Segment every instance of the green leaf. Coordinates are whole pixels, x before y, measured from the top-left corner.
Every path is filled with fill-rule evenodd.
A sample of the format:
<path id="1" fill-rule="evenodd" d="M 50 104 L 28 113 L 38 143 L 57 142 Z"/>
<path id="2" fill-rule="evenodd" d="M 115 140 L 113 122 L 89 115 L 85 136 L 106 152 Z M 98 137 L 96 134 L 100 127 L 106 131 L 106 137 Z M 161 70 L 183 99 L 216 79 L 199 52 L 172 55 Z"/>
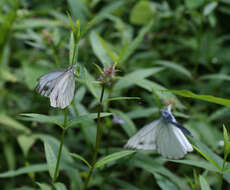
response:
<path id="1" fill-rule="evenodd" d="M 211 189 L 208 183 L 205 178 L 201 175 L 199 177 L 201 188 L 201 190 L 211 190 Z"/>
<path id="2" fill-rule="evenodd" d="M 89 10 L 85 1 L 81 0 L 67 0 L 69 8 L 71 11 L 71 16 L 72 14 L 75 18 L 76 19 L 84 20 L 88 17 L 89 13 L 90 15 Z"/>
<path id="3" fill-rule="evenodd" d="M 22 63 L 22 68 L 25 79 L 25 82 L 27 86 L 30 90 L 34 90 L 37 84 L 37 79 L 45 73 L 47 73 L 47 68 L 37 64 L 32 64 L 26 60 L 25 59 Z"/>
<path id="4" fill-rule="evenodd" d="M 162 60 L 161 60 L 154 61 L 155 64 L 171 69 L 177 72 L 178 73 L 180 73 L 185 76 L 189 78 L 190 80 L 192 77 L 192 76 L 190 72 L 190 71 L 187 70 L 187 69 L 180 65 L 176 63 L 168 61 Z"/>
<path id="5" fill-rule="evenodd" d="M 44 145 L 46 141 L 48 145 L 49 144 L 55 154 L 56 158 L 57 158 L 60 145 L 60 141 L 53 137 L 49 135 L 41 134 L 38 135 L 38 136 L 44 143 Z M 73 158 L 69 155 L 70 153 L 66 146 L 64 145 L 63 144 L 62 153 L 62 154 L 61 158 L 60 165 L 63 169 L 63 167 L 67 168 L 68 164 L 70 164 L 74 163 L 73 160 Z"/>
<path id="6" fill-rule="evenodd" d="M 221 171 L 221 167 L 217 164 L 219 163 L 217 163 L 210 157 L 203 152 L 197 147 L 194 146 L 194 149 L 199 153 L 207 160 L 211 163 L 218 169 L 219 169 L 220 173 Z"/>
<path id="7" fill-rule="evenodd" d="M 141 0 L 137 2 L 131 11 L 130 16 L 130 22 L 133 24 L 141 25 L 148 24 L 154 17 L 156 12 L 155 8 L 152 3 L 146 0 Z"/>
<path id="8" fill-rule="evenodd" d="M 5 69 L 4 70 L 0 70 L 0 76 L 3 80 L 15 83 L 16 82 L 20 81 L 19 80 L 16 76 Z"/>
<path id="9" fill-rule="evenodd" d="M 44 141 L 45 154 L 48 167 L 49 173 L 51 178 L 54 179 L 54 177 L 56 166 L 57 160 L 56 155 L 51 145 L 46 141 L 45 143 Z"/>
<path id="10" fill-rule="evenodd" d="M 204 75 L 199 78 L 200 80 L 204 80 L 208 79 L 213 80 L 217 80 L 230 81 L 230 76 L 225 74 L 206 74 L 208 75 Z"/>
<path id="11" fill-rule="evenodd" d="M 153 173 L 154 176 L 158 185 L 159 185 L 162 190 L 178 190 L 177 186 L 171 182 L 166 178 L 161 175 L 157 174 L 158 173 Z"/>
<path id="12" fill-rule="evenodd" d="M 15 188 L 14 190 L 37 190 L 37 189 L 26 186 L 23 186 L 19 188 Z"/>
<path id="13" fill-rule="evenodd" d="M 210 159 L 214 161 L 212 162 L 215 162 L 218 166 L 217 165 L 217 169 L 218 167 L 221 168 L 223 163 L 223 159 L 215 153 L 204 144 L 197 139 L 195 138 L 190 138 L 190 139 L 192 142 L 192 144 L 195 144 L 203 154 L 210 158 L 212 158 Z"/>
<path id="14" fill-rule="evenodd" d="M 152 89 L 152 93 L 153 95 L 154 101 L 156 104 L 158 108 L 159 109 L 163 108 L 162 107 L 161 99 L 160 98 L 156 90 L 157 89 Z"/>
<path id="15" fill-rule="evenodd" d="M 24 114 L 20 114 L 20 115 L 33 118 L 34 119 L 36 119 L 33 121 L 43 122 L 55 124 L 62 128 L 63 128 L 63 127 L 62 123 L 58 120 L 54 119 L 53 116 L 49 116 L 41 114 L 31 113 L 22 113 Z"/>
<path id="16" fill-rule="evenodd" d="M 44 183 L 38 183 L 37 181 L 37 184 L 40 188 L 42 190 L 51 190 L 51 187 L 48 185 Z"/>
<path id="17" fill-rule="evenodd" d="M 136 71 L 127 74 L 118 81 L 115 85 L 114 90 L 117 91 L 123 89 L 125 89 L 134 85 L 140 80 L 154 75 L 164 70 L 162 67 L 153 67 L 155 68 L 142 69 L 134 70 Z"/>
<path id="18" fill-rule="evenodd" d="M 30 133 L 30 129 L 29 129 L 25 126 L 19 122 L 10 117 L 3 113 L 0 113 L 0 124 L 7 126 L 13 129 L 27 133 Z"/>
<path id="19" fill-rule="evenodd" d="M 136 129 L 135 125 L 131 119 L 124 113 L 119 110 L 111 109 L 109 110 L 114 114 L 120 119 L 124 121 L 123 125 L 122 123 L 121 125 L 124 130 L 129 137 L 135 134 L 136 133 Z"/>
<path id="20" fill-rule="evenodd" d="M 75 125 L 86 122 L 90 120 L 98 118 L 97 117 L 97 113 L 93 113 L 89 114 L 83 115 L 75 117 L 73 117 L 75 118 L 67 122 L 66 128 L 73 127 L 74 127 L 74 124 Z M 101 117 L 106 117 L 112 115 L 112 113 L 110 113 L 102 112 L 100 116 Z M 79 127 L 77 126 L 75 126 L 75 127 Z"/>
<path id="21" fill-rule="evenodd" d="M 151 108 L 144 108 L 146 107 L 135 109 L 126 114 L 128 115 L 130 119 L 135 119 L 140 118 L 144 117 L 142 118 L 147 118 L 153 115 L 156 115 L 159 111 L 159 109 L 155 107 Z"/>
<path id="22" fill-rule="evenodd" d="M 32 165 L 20 168 L 16 170 L 7 171 L 7 172 L 0 173 L 0 178 L 4 178 L 13 177 L 20 175 L 29 173 L 34 172 L 32 173 L 39 172 L 47 171 L 48 169 L 46 164 L 35 164 L 33 165 Z"/>
<path id="23" fill-rule="evenodd" d="M 38 137 L 35 135 L 19 135 L 17 138 L 19 144 L 22 150 L 25 157 L 27 157 L 29 151 L 32 146 L 35 142 Z"/>
<path id="24" fill-rule="evenodd" d="M 57 182 L 59 183 L 55 183 L 54 185 L 56 189 L 57 190 L 67 190 L 65 185 L 63 183 Z"/>
<path id="25" fill-rule="evenodd" d="M 112 49 L 108 46 L 112 46 L 112 45 L 108 43 L 100 36 L 98 36 L 101 43 L 101 44 L 109 57 L 112 59 L 113 63 L 117 63 L 118 61 L 118 56 L 115 51 L 111 50 Z"/>
<path id="26" fill-rule="evenodd" d="M 113 98 L 108 98 L 103 101 L 104 102 L 114 101 L 121 100 L 138 100 L 142 98 L 136 97 L 115 97 Z"/>
<path id="27" fill-rule="evenodd" d="M 230 108 L 228 107 L 221 107 L 221 108 L 214 111 L 209 117 L 210 118 L 208 118 L 210 122 L 214 120 L 222 120 L 224 118 L 228 118 L 230 115 Z"/>
<path id="28" fill-rule="evenodd" d="M 218 169 L 208 162 L 207 161 L 193 160 L 168 160 L 168 161 L 177 163 L 182 164 L 184 164 L 197 167 L 202 168 L 206 170 L 216 172 L 221 172 Z"/>
<path id="29" fill-rule="evenodd" d="M 108 54 L 107 53 L 103 46 L 103 44 L 101 42 L 102 37 L 94 30 L 90 33 L 90 42 L 93 49 L 94 54 L 95 54 L 102 64 L 103 64 L 104 68 L 110 67 L 112 64 L 112 60 Z"/>
<path id="30" fill-rule="evenodd" d="M 185 4 L 188 9 L 196 9 L 203 5 L 203 3 L 206 1 L 202 0 L 185 0 Z"/>
<path id="31" fill-rule="evenodd" d="M 153 158 L 148 156 L 144 154 L 138 154 L 138 152 L 132 160 L 131 165 L 136 167 L 141 168 L 148 172 L 153 173 L 151 174 L 157 173 L 167 177 L 168 178 L 174 183 L 178 185 L 180 188 L 181 189 L 189 189 L 185 182 L 184 180 L 183 182 L 183 178 L 178 177 L 178 176 L 169 170 L 164 167 L 164 165 L 165 159 L 159 158 Z"/>
<path id="32" fill-rule="evenodd" d="M 76 52 L 75 50 L 75 55 L 72 54 L 74 54 L 74 49 L 75 43 L 73 33 L 72 31 L 70 35 L 69 48 L 69 65 L 71 65 L 73 60 L 72 60 L 74 56 L 76 56 Z M 76 63 L 74 62 L 73 62 L 74 64 Z"/>
<path id="33" fill-rule="evenodd" d="M 102 167 L 104 165 L 114 161 L 130 155 L 136 152 L 137 151 L 129 150 L 124 150 L 126 151 L 122 151 L 111 154 L 102 158 L 98 161 L 96 162 L 95 167 L 96 168 Z"/>
<path id="34" fill-rule="evenodd" d="M 152 20 L 151 22 L 142 28 L 135 39 L 133 41 L 124 51 L 120 56 L 119 61 L 120 64 L 122 64 L 130 57 L 133 52 L 134 54 L 134 52 L 141 43 L 146 33 L 150 31 L 152 28 L 153 24 Z"/>
<path id="35" fill-rule="evenodd" d="M 30 28 L 39 28 L 48 27 L 52 28 L 50 27 L 55 27 L 60 26 L 65 24 L 61 22 L 60 21 L 48 19 L 36 18 L 36 19 L 34 18 L 30 19 L 32 18 L 28 18 L 26 19 L 20 19 L 20 22 L 18 22 L 13 25 L 13 29 L 18 30 L 23 30 L 27 29 L 28 30 Z"/>
<path id="36" fill-rule="evenodd" d="M 208 4 L 204 7 L 203 14 L 205 16 L 207 16 L 212 13 L 217 6 L 219 4 L 216 2 L 212 2 Z"/>
<path id="37" fill-rule="evenodd" d="M 195 94 L 190 91 L 186 90 L 168 90 L 168 91 L 181 96 L 191 98 L 198 99 L 214 103 L 222 105 L 229 107 L 230 107 L 230 100 L 222 98 L 212 96 L 208 95 L 199 95 Z"/>
<path id="38" fill-rule="evenodd" d="M 3 150 L 6 161 L 7 161 L 8 169 L 11 170 L 15 169 L 16 161 L 16 155 L 14 151 L 14 147 L 11 142 L 6 142 L 3 147 Z"/>
<path id="39" fill-rule="evenodd" d="M 82 161 L 90 168 L 91 168 L 91 166 L 88 161 L 78 154 L 74 153 L 70 153 L 71 156 Z"/>
<path id="40" fill-rule="evenodd" d="M 226 153 L 224 153 L 226 157 L 229 155 L 230 151 L 230 142 L 229 140 L 225 146 L 225 150 L 223 151 Z"/>
<path id="41" fill-rule="evenodd" d="M 229 138 L 227 130 L 225 127 L 225 125 L 223 125 L 223 129 L 224 143 L 224 149 L 225 155 L 227 152 L 227 148 L 226 150 L 227 146 L 228 142 L 229 142 Z"/>
<path id="42" fill-rule="evenodd" d="M 92 20 L 89 21 L 83 29 L 82 32 L 82 36 L 86 34 L 89 30 L 90 29 L 95 25 L 103 21 L 107 16 L 111 14 L 118 9 L 123 6 L 124 6 L 124 4 L 128 2 L 122 0 L 118 0 L 113 2 L 112 2 L 108 5 L 107 5 L 103 8 L 102 9 L 99 14 L 95 15 Z"/>

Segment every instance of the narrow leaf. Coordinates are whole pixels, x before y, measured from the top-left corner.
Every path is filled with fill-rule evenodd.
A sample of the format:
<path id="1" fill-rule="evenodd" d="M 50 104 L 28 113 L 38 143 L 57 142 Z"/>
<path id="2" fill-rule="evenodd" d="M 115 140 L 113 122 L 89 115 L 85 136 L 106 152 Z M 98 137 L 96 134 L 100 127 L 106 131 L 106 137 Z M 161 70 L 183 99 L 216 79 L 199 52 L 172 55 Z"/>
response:
<path id="1" fill-rule="evenodd" d="M 201 190 L 211 190 L 209 185 L 205 178 L 201 175 L 199 177 L 201 188 Z"/>
<path id="2" fill-rule="evenodd" d="M 102 167 L 102 166 L 111 162 L 122 158 L 132 154 L 136 152 L 137 151 L 129 150 L 124 150 L 126 151 L 117 152 L 109 155 L 102 158 L 98 161 L 96 162 L 95 167 L 96 168 Z"/>
<path id="3" fill-rule="evenodd" d="M 191 73 L 185 68 L 182 66 L 176 63 L 168 61 L 160 60 L 153 62 L 158 65 L 163 66 L 165 67 L 173 70 L 184 75 L 185 76 L 186 76 L 191 79 L 192 77 Z"/>
<path id="4" fill-rule="evenodd" d="M 110 110 L 111 112 L 115 114 L 118 118 L 124 121 L 123 124 L 121 124 L 122 127 L 126 133 L 129 137 L 135 134 L 136 132 L 136 127 L 132 120 L 128 117 L 129 116 L 119 110 L 111 109 Z"/>
<path id="5" fill-rule="evenodd" d="M 207 155 L 201 151 L 198 147 L 193 146 L 195 150 L 201 154 L 204 158 L 210 162 L 218 169 L 219 169 L 220 172 L 221 170 L 221 169 L 219 165 L 217 164 L 219 163 L 217 163 Z"/>
<path id="6" fill-rule="evenodd" d="M 35 119 L 35 121 L 41 122 L 52 123 L 58 125 L 59 127 L 63 128 L 63 126 L 61 122 L 60 121 L 53 118 L 51 117 L 53 116 L 42 115 L 44 114 L 29 113 L 22 113 L 24 114 L 20 114 L 20 115 L 33 118 Z"/>
<path id="7" fill-rule="evenodd" d="M 122 100 L 137 100 L 142 98 L 136 97 L 115 97 L 113 98 L 108 98 L 103 101 L 106 102 L 113 101 Z"/>
<path id="8" fill-rule="evenodd" d="M 37 184 L 40 188 L 42 190 L 50 190 L 51 189 L 50 186 L 44 183 L 38 183 L 37 181 Z"/>
<path id="9" fill-rule="evenodd" d="M 93 113 L 85 115 L 75 117 L 73 120 L 71 120 L 68 122 L 66 127 L 68 128 L 80 123 L 81 123 L 94 119 L 98 118 L 97 117 L 97 113 Z M 112 115 L 112 113 L 108 113 L 104 112 L 106 113 L 101 113 L 100 117 L 101 116 L 102 117 L 106 117 Z"/>
<path id="10" fill-rule="evenodd" d="M 170 181 L 165 177 L 156 173 L 153 173 L 153 174 L 156 179 L 157 184 L 161 187 L 162 190 L 178 190 L 177 186 L 173 183 Z"/>
<path id="11" fill-rule="evenodd" d="M 50 144 L 47 143 L 49 142 L 44 142 L 45 152 L 47 162 L 48 166 L 49 173 L 52 179 L 54 178 L 55 171 L 57 159 L 53 149 L 52 148 Z"/>
<path id="12" fill-rule="evenodd" d="M 74 153 L 70 153 L 71 156 L 82 161 L 90 168 L 91 168 L 91 166 L 88 161 L 78 154 Z"/>
<path id="13" fill-rule="evenodd" d="M 63 183 L 57 182 L 59 183 L 55 183 L 54 185 L 56 189 L 57 190 L 67 190 L 65 185 Z"/>
<path id="14" fill-rule="evenodd" d="M 228 151 L 227 150 L 228 146 L 227 148 L 228 141 L 229 143 L 229 138 L 227 130 L 225 127 L 225 125 L 223 125 L 223 129 L 224 143 L 224 154 L 226 155 Z"/>
<path id="15" fill-rule="evenodd" d="M 174 162 L 176 163 L 189 165 L 205 169 L 211 171 L 216 172 L 220 172 L 217 168 L 208 162 L 206 161 L 188 160 L 169 160 L 170 162 Z"/>
<path id="16" fill-rule="evenodd" d="M 48 169 L 46 164 L 35 164 L 33 165 L 32 165 L 20 168 L 16 170 L 9 171 L 1 173 L 0 174 L 0 178 L 4 178 L 13 177 L 20 175 L 29 173 L 34 172 L 32 173 L 39 172 L 47 171 Z"/>
<path id="17" fill-rule="evenodd" d="M 222 98 L 212 96 L 208 95 L 198 95 L 187 90 L 168 90 L 171 92 L 178 95 L 185 97 L 191 98 L 198 99 L 214 103 L 222 105 L 229 107 L 230 107 L 230 100 Z"/>
<path id="18" fill-rule="evenodd" d="M 141 43 L 146 33 L 150 31 L 152 27 L 153 23 L 152 21 L 150 22 L 145 26 L 141 29 L 138 35 L 129 46 L 125 49 L 124 54 L 123 52 L 120 58 L 120 64 L 123 64 L 129 57 L 133 52 L 134 54 L 134 52 Z"/>
<path id="19" fill-rule="evenodd" d="M 21 131 L 26 133 L 30 133 L 30 130 L 25 126 L 19 122 L 7 115 L 3 113 L 0 113 L 0 124 L 13 128 L 13 129 Z"/>
<path id="20" fill-rule="evenodd" d="M 108 67 L 112 65 L 112 60 L 107 53 L 102 44 L 100 39 L 102 38 L 96 31 L 92 31 L 90 34 L 90 42 L 94 52 L 97 57 L 101 62 L 103 64 L 104 68 Z"/>

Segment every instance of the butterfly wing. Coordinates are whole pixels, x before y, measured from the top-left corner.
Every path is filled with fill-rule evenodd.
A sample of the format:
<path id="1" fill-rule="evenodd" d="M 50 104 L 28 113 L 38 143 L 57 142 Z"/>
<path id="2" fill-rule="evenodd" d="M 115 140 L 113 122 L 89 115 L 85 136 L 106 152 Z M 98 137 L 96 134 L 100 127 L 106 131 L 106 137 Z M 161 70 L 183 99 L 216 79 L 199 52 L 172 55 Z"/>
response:
<path id="1" fill-rule="evenodd" d="M 167 122 L 165 122 L 163 126 L 159 129 L 158 135 L 156 141 L 156 147 L 157 151 L 163 156 L 167 158 L 174 159 L 179 159 L 184 157 L 184 156 L 187 152 L 191 152 L 193 150 L 192 146 L 179 128 L 175 127 L 171 124 Z"/>
<path id="2" fill-rule="evenodd" d="M 132 137 L 131 137 L 125 145 L 124 147 L 127 148 L 139 149 L 146 150 L 152 150 L 156 149 L 156 138 L 158 131 L 161 126 L 162 119 L 160 118 L 156 120 L 155 120 L 149 124 L 145 126 L 141 129 Z"/>
<path id="3" fill-rule="evenodd" d="M 36 91 L 42 95 L 42 96 L 49 97 L 50 94 L 55 86 L 57 82 L 57 80 L 56 79 L 64 73 L 65 73 L 66 69 L 59 69 L 54 71 L 53 71 L 46 74 L 42 76 L 38 79 L 38 84 L 36 88 Z"/>
<path id="4" fill-rule="evenodd" d="M 59 107 L 63 109 L 70 104 L 74 96 L 75 84 L 75 80 L 74 75 L 71 71 L 67 71 L 64 75 L 59 76 L 56 85 L 52 91 L 49 97 L 50 97 L 51 106 L 54 107 Z"/>

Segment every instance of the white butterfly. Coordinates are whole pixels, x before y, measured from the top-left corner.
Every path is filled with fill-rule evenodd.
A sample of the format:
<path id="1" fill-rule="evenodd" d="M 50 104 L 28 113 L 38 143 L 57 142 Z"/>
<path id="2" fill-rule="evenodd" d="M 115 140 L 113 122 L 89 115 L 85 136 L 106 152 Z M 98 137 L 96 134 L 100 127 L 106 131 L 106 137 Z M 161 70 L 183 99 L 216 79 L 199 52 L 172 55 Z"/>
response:
<path id="1" fill-rule="evenodd" d="M 124 147 L 126 148 L 130 148 L 146 150 L 156 150 L 163 156 L 167 158 L 174 159 L 178 159 L 183 158 L 186 153 L 193 151 L 192 145 L 189 142 L 185 136 L 182 131 L 186 133 L 191 136 L 193 135 L 188 130 L 178 123 L 174 117 L 171 112 L 171 106 L 170 104 L 166 110 L 161 110 L 162 116 L 158 119 L 155 120 L 141 129 L 132 137 L 128 141 Z"/>
<path id="2" fill-rule="evenodd" d="M 50 98 L 50 102 L 52 107 L 56 107 L 64 109 L 66 107 L 70 104 L 74 96 L 75 87 L 74 68 L 73 66 L 68 67 L 70 68 L 64 69 L 59 69 L 48 73 L 42 76 L 38 79 L 38 84 L 35 90 L 43 96 L 48 97 Z"/>

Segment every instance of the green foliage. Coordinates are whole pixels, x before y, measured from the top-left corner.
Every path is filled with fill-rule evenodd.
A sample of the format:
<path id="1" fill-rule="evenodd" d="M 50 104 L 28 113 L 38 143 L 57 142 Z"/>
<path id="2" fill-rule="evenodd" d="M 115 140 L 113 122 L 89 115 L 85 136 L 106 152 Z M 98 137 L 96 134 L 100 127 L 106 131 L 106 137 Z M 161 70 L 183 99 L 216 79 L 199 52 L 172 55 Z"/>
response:
<path id="1" fill-rule="evenodd" d="M 110 155 L 106 156 L 102 158 L 96 162 L 95 167 L 96 168 L 102 167 L 102 166 L 107 164 L 111 162 L 122 158 L 132 154 L 136 152 L 135 151 L 129 150 L 125 151 L 123 151 L 114 153 Z"/>
<path id="2" fill-rule="evenodd" d="M 173 190 L 186 189 L 190 190 L 230 189 L 230 165 L 229 161 L 230 145 L 229 127 L 230 105 L 229 93 L 230 69 L 229 27 L 230 5 L 228 0 L 213 1 L 197 0 L 172 1 L 130 0 L 82 0 L 52 1 L 2 0 L 0 4 L 0 151 L 0 185 L 2 190 L 52 190 L 67 190 L 83 189 L 89 175 L 88 189 L 118 189 L 147 190 L 152 189 Z M 161 108 L 169 104 L 173 104 L 173 112 L 177 120 L 192 132 L 194 137 L 188 139 L 193 145 L 194 151 L 181 160 L 171 160 L 163 158 L 155 151 L 126 150 L 122 148 L 128 139 L 142 127 L 159 117 Z M 50 107 L 49 99 L 38 94 L 35 90 L 39 77 L 58 68 L 67 68 L 74 64 L 76 82 L 75 97 L 65 113 L 61 110 Z M 103 97 L 101 102 L 102 82 L 98 80 L 105 70 L 115 65 L 114 80 L 105 86 Z M 57 170 L 57 160 L 61 162 Z"/>

